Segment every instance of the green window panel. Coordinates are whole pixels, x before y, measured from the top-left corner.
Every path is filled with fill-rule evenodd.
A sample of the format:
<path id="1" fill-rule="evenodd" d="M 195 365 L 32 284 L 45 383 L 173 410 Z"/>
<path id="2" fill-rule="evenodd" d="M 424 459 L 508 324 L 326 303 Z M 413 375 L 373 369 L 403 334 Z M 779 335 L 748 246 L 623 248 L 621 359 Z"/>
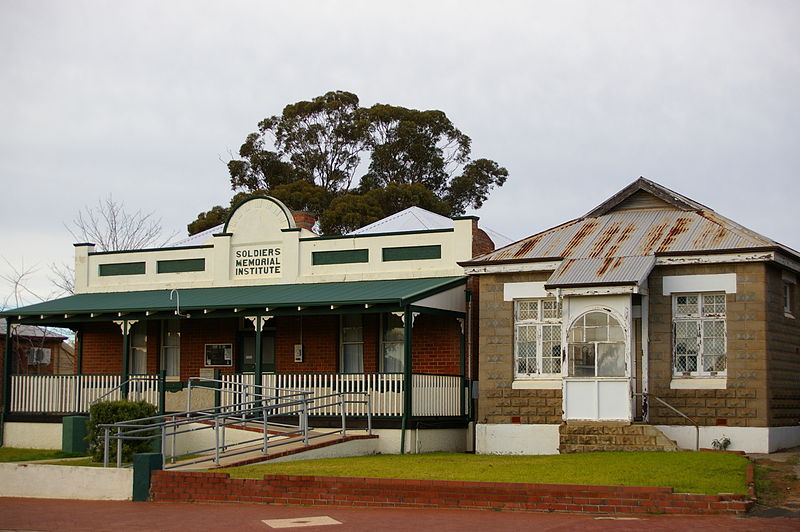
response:
<path id="1" fill-rule="evenodd" d="M 358 249 L 354 250 L 326 251 L 312 252 L 312 265 L 318 265 L 346 264 L 349 263 L 365 263 L 369 261 L 369 249 Z"/>
<path id="2" fill-rule="evenodd" d="M 383 248 L 383 262 L 396 261 L 436 259 L 441 259 L 441 245 L 430 245 L 428 246 L 420 246 L 398 247 Z"/>
<path id="3" fill-rule="evenodd" d="M 184 272 L 205 271 L 205 258 L 196 258 L 194 259 L 164 260 L 157 262 L 157 273 L 177 273 Z"/>
<path id="4" fill-rule="evenodd" d="M 145 262 L 130 262 L 128 263 L 117 263 L 103 264 L 99 265 L 99 276 L 132 275 L 145 274 Z"/>

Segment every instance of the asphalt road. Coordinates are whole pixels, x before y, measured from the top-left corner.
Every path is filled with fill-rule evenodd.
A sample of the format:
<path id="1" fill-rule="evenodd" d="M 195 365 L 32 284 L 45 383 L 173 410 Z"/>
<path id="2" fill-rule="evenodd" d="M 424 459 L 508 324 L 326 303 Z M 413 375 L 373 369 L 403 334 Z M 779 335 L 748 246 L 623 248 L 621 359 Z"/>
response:
<path id="1" fill-rule="evenodd" d="M 434 531 L 483 532 L 534 530 L 539 531 L 590 530 L 646 530 L 650 532 L 684 530 L 755 531 L 768 530 L 772 532 L 800 530 L 800 519 L 774 518 L 687 517 L 658 515 L 628 518 L 584 515 L 458 510 L 384 509 L 320 506 L 309 507 L 247 504 L 153 503 L 5 498 L 0 498 L 0 531 L 161 531 L 257 531 L 266 532 L 275 530 L 311 532 L 315 531 L 338 532 L 360 530 L 379 531 Z"/>

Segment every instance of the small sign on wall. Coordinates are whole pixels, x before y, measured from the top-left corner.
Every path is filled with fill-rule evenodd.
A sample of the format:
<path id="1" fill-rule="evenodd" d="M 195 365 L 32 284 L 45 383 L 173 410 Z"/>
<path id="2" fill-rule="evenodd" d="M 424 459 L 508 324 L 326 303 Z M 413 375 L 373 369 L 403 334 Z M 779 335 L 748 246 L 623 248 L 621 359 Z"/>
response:
<path id="1" fill-rule="evenodd" d="M 232 366 L 232 344 L 205 344 L 205 366 Z"/>
<path id="2" fill-rule="evenodd" d="M 302 344 L 295 344 L 294 347 L 294 362 L 298 363 L 302 363 L 303 361 L 303 348 Z"/>

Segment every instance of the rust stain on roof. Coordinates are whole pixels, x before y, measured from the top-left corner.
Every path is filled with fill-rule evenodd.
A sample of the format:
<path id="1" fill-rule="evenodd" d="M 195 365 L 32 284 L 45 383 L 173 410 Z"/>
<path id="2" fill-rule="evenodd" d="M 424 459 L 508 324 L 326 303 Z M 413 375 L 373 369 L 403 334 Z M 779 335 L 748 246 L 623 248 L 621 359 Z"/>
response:
<path id="1" fill-rule="evenodd" d="M 575 249 L 581 245 L 592 232 L 598 227 L 599 223 L 595 220 L 590 220 L 585 223 L 573 236 L 561 254 L 563 257 L 569 257 Z"/>
<path id="2" fill-rule="evenodd" d="M 606 257 L 617 256 L 619 250 L 622 244 L 631 237 L 636 228 L 636 224 L 631 222 L 625 227 L 619 235 L 615 242 L 609 247 L 605 254 Z"/>
<path id="3" fill-rule="evenodd" d="M 513 258 L 524 258 L 534 249 L 541 239 L 542 237 L 541 235 L 537 235 L 523 242 L 517 250 L 513 254 Z"/>
<path id="4" fill-rule="evenodd" d="M 723 243 L 726 237 L 731 233 L 724 227 L 712 216 L 703 212 L 697 213 L 710 222 L 706 226 L 701 233 L 692 243 L 692 247 L 697 248 L 715 248 Z"/>
<path id="5" fill-rule="evenodd" d="M 616 269 L 622 264 L 622 257 L 617 257 L 609 256 L 604 259 L 600 267 L 597 272 L 598 277 L 600 277 L 607 273 Z"/>
<path id="6" fill-rule="evenodd" d="M 620 230 L 620 222 L 616 222 L 608 225 L 594 242 L 588 256 L 592 258 L 600 257 L 606 246 L 611 242 L 614 237 Z"/>
<path id="7" fill-rule="evenodd" d="M 688 231 L 692 219 L 681 217 L 676 220 L 674 225 L 670 229 L 659 247 L 658 246 L 657 252 L 662 252 L 669 251 L 672 246 L 675 242 L 678 236 Z"/>
<path id="8" fill-rule="evenodd" d="M 642 243 L 641 252 L 642 255 L 647 255 L 651 254 L 656 245 L 661 241 L 662 237 L 668 226 L 667 221 L 654 225 L 649 229 Z"/>
<path id="9" fill-rule="evenodd" d="M 575 263 L 577 259 L 566 259 L 562 264 L 560 270 L 559 276 L 563 276 Z"/>

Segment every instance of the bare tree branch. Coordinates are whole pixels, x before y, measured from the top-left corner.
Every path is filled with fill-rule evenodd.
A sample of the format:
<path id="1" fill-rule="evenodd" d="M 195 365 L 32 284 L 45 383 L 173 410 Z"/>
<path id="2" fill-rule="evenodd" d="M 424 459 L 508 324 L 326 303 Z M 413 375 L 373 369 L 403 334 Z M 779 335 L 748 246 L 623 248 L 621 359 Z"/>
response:
<path id="1" fill-rule="evenodd" d="M 178 232 L 173 232 L 167 235 L 163 234 L 161 219 L 154 216 L 154 212 L 146 213 L 140 210 L 129 212 L 125 210 L 124 203 L 115 199 L 110 195 L 105 198 L 98 200 L 97 205 L 93 207 L 86 206 L 78 212 L 73 221 L 65 226 L 76 242 L 92 242 L 98 251 L 112 251 L 164 246 L 176 236 Z"/>

